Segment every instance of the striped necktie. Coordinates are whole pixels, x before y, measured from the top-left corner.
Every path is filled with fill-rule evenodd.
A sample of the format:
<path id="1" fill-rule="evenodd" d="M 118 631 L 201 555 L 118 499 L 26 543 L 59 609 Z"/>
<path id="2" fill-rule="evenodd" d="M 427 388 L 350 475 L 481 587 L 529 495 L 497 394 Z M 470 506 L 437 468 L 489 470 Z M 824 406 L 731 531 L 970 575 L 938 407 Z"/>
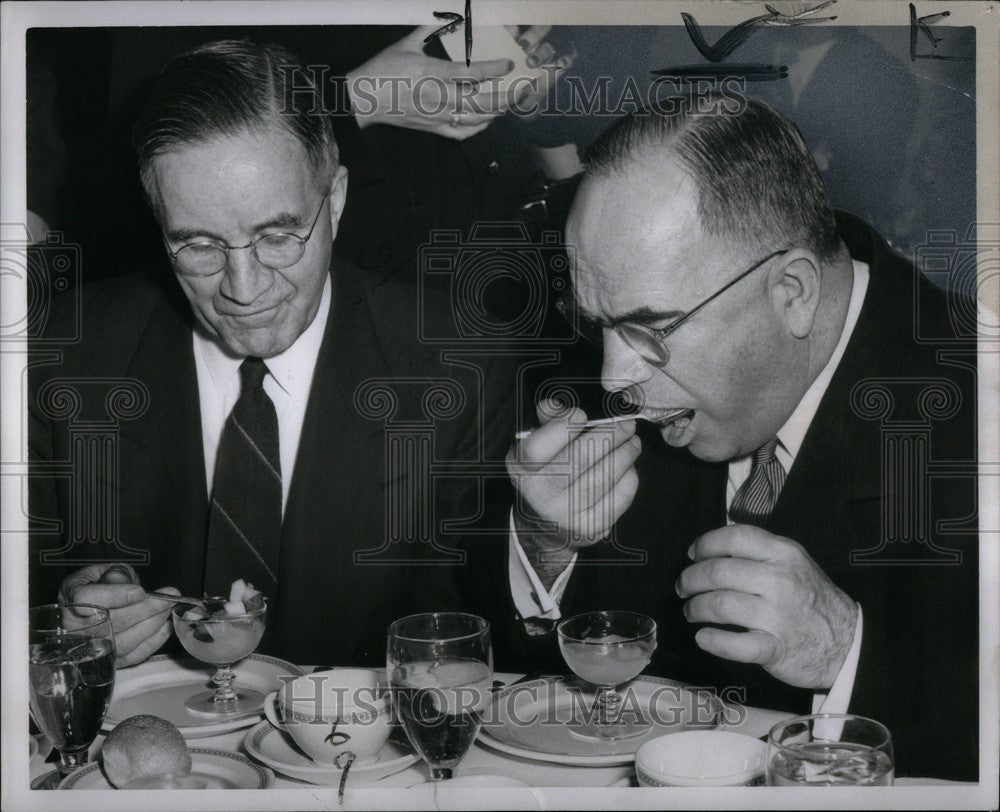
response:
<path id="1" fill-rule="evenodd" d="M 731 520 L 736 523 L 762 526 L 772 511 L 777 501 L 786 478 L 786 472 L 775 456 L 775 451 L 778 441 L 775 436 L 754 453 L 750 475 L 734 496 L 729 512 Z"/>
<path id="2" fill-rule="evenodd" d="M 231 583 L 238 578 L 251 582 L 273 602 L 277 591 L 278 559 L 282 519 L 282 487 L 277 416 L 273 403 L 262 386 L 269 369 L 262 359 L 250 356 L 240 365 L 241 393 L 225 423 L 216 461 L 211 504 L 205 576 L 205 594 L 228 596 Z"/>

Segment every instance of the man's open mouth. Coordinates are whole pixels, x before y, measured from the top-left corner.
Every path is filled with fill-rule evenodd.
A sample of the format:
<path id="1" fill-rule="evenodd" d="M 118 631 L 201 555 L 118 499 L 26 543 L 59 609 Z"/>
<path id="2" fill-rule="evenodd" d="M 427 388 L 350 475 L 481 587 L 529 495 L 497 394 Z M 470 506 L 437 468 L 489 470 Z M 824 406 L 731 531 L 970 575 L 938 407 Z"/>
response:
<path id="1" fill-rule="evenodd" d="M 691 421 L 695 414 L 695 410 L 691 408 L 657 409 L 647 408 L 640 414 L 643 418 L 662 427 L 671 426 L 681 429 L 685 428 Z"/>

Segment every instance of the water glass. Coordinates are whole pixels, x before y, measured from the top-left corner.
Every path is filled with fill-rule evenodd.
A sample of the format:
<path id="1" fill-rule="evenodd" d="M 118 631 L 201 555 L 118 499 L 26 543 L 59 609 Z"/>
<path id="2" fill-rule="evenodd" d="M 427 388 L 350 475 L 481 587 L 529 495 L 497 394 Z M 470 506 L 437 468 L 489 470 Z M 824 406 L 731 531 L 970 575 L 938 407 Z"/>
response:
<path id="1" fill-rule="evenodd" d="M 428 613 L 406 617 L 392 623 L 388 629 L 387 670 L 396 713 L 415 749 L 430 766 L 433 781 L 452 778 L 454 769 L 473 743 L 481 727 L 481 715 L 490 700 L 493 673 L 490 628 L 488 622 L 477 616 L 460 613 Z"/>
<path id="2" fill-rule="evenodd" d="M 50 789 L 57 787 L 61 780 L 87 762 L 89 748 L 98 734 L 111 699 L 114 685 L 116 651 L 109 611 L 103 607 L 87 604 L 50 604 L 29 609 L 29 655 L 30 709 L 34 721 L 60 754 L 60 767 L 33 783 L 33 788 Z"/>
<path id="3" fill-rule="evenodd" d="M 894 778 L 894 762 L 891 734 L 883 724 L 867 718 L 853 715 L 820 714 L 793 718 L 775 725 L 769 733 L 766 777 L 768 786 L 891 786 Z"/>

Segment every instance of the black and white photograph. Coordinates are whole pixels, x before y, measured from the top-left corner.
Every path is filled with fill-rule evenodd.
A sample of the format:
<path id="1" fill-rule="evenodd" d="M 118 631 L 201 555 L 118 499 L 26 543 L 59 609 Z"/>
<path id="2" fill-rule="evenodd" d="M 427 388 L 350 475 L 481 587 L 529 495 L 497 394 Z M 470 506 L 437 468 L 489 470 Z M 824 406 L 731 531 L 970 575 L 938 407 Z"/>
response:
<path id="1" fill-rule="evenodd" d="M 0 486 L 2 490 L 2 807 L 12 810 L 998 808 L 1000 742 L 1000 7 L 970 0 L 522 0 L 18 2 L 0 6 L 2 138 L 0 145 Z"/>

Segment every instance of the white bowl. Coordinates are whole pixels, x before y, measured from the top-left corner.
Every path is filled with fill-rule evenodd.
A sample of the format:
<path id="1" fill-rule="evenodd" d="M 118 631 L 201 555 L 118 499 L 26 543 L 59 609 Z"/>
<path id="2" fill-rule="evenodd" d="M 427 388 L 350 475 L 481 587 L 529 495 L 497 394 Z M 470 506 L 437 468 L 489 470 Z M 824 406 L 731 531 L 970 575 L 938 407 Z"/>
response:
<path id="1" fill-rule="evenodd" d="M 695 730 L 664 735 L 643 744 L 636 753 L 635 766 L 639 785 L 648 787 L 675 786 L 750 786 L 763 785 L 767 745 L 758 739 L 745 735 L 715 730 Z"/>

